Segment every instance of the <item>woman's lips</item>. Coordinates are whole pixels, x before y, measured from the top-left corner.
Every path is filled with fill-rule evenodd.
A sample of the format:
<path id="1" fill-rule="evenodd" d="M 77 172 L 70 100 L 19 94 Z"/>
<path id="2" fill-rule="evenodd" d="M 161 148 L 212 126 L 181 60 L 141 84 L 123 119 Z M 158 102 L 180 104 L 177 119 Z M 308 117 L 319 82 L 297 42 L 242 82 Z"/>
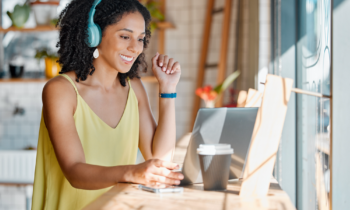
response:
<path id="1" fill-rule="evenodd" d="M 120 57 L 124 63 L 128 64 L 132 64 L 134 59 L 134 57 L 124 55 L 120 54 Z"/>

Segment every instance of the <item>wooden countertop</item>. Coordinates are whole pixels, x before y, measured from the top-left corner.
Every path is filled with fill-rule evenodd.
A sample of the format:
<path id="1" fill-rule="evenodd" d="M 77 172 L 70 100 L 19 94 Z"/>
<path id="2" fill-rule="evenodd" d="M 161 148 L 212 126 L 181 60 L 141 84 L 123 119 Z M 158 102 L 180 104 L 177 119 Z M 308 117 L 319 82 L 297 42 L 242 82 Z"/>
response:
<path id="1" fill-rule="evenodd" d="M 229 182 L 228 187 L 226 191 L 204 191 L 202 183 L 184 187 L 184 192 L 180 194 L 175 193 L 173 194 L 157 194 L 144 191 L 139 189 L 137 184 L 131 184 L 121 183 L 117 185 L 84 208 L 84 210 L 109 210 L 122 209 L 128 210 L 151 209 L 172 210 L 199 209 L 203 210 L 206 209 L 210 210 L 217 209 L 236 209 L 234 210 L 243 209 L 258 209 L 291 210 L 295 210 L 295 209 L 288 196 L 279 186 L 274 180 L 271 184 L 270 187 L 269 195 L 261 198 L 253 197 L 249 197 L 245 198 L 239 197 L 240 182 L 236 180 Z"/>
<path id="2" fill-rule="evenodd" d="M 279 186 L 275 179 L 271 179 L 269 194 L 265 197 L 240 197 L 239 194 L 241 182 L 237 180 L 230 180 L 226 191 L 203 191 L 203 184 L 199 184 L 184 186 L 184 192 L 180 194 L 180 193 L 157 194 L 148 192 L 138 189 L 138 185 L 136 184 L 119 183 L 107 192 L 85 207 L 84 210 L 114 210 L 118 209 L 127 210 L 149 210 L 153 209 L 170 210 L 211 209 L 209 210 L 220 209 L 227 210 L 231 209 L 240 210 L 252 209 L 277 210 L 296 210 L 288 196 Z M 180 164 L 183 162 L 190 136 L 190 133 L 178 141 L 177 144 L 173 161 Z"/>

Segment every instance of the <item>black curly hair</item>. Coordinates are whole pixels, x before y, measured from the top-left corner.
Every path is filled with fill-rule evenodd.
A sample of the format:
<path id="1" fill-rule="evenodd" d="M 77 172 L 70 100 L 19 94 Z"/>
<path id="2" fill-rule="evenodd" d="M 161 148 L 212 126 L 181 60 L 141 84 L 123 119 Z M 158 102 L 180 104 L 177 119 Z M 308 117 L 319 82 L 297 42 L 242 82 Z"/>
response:
<path id="1" fill-rule="evenodd" d="M 58 62 L 62 67 L 60 74 L 71 71 L 75 72 L 77 76 L 76 81 L 82 80 L 83 81 L 87 79 L 88 74 L 92 75 L 96 69 L 93 65 L 93 53 L 96 47 L 91 48 L 85 43 L 85 39 L 87 39 L 87 31 L 89 12 L 93 4 L 94 0 L 72 0 L 61 13 L 57 25 L 60 27 L 59 40 L 57 44 L 59 57 Z M 94 22 L 100 26 L 102 33 L 107 26 L 114 24 L 121 20 L 122 16 L 129 13 L 139 12 L 144 17 L 146 29 L 146 35 L 144 39 L 144 48 L 147 48 L 151 34 L 149 26 L 151 19 L 149 11 L 137 0 L 103 0 L 97 5 L 94 17 Z M 126 86 L 126 78 L 129 77 L 131 79 L 135 77 L 139 79 L 138 70 L 147 71 L 147 65 L 144 53 L 141 53 L 135 61 L 128 73 L 118 73 L 118 78 L 122 86 Z"/>

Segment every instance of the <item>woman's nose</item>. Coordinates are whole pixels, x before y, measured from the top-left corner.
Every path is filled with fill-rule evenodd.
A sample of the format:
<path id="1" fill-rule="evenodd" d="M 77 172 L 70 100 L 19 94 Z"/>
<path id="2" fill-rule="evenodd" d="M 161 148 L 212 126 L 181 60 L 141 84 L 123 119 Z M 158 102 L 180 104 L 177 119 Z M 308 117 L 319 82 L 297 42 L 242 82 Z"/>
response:
<path id="1" fill-rule="evenodd" d="M 131 41 L 127 49 L 131 52 L 136 54 L 140 54 L 141 50 L 142 52 L 143 47 L 144 46 L 140 44 L 138 40 L 135 40 Z"/>

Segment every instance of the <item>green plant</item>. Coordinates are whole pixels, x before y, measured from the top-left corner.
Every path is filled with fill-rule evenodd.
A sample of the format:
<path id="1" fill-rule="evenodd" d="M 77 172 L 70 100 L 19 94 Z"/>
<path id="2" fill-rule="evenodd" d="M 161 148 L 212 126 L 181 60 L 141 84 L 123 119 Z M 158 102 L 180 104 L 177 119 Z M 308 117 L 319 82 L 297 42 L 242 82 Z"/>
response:
<path id="1" fill-rule="evenodd" d="M 37 61 L 40 61 L 40 59 L 47 58 L 49 58 L 57 60 L 58 58 L 58 57 L 57 53 L 48 53 L 48 49 L 44 48 L 45 49 L 40 49 L 36 51 L 36 53 L 35 58 L 39 60 Z"/>
<path id="2" fill-rule="evenodd" d="M 59 19 L 57 18 L 53 19 L 52 20 L 51 18 L 50 23 L 52 26 L 56 26 L 58 22 Z"/>
<path id="3" fill-rule="evenodd" d="M 156 1 L 152 0 L 139 0 L 148 10 L 150 12 L 152 19 L 151 24 L 150 22 L 150 27 L 151 31 L 154 31 L 157 27 L 157 22 L 160 21 L 164 21 L 165 19 L 164 15 L 160 10 L 160 3 Z"/>
<path id="4" fill-rule="evenodd" d="M 16 4 L 18 5 L 15 5 L 13 12 L 7 11 L 7 14 L 11 20 L 14 27 L 15 26 L 17 28 L 23 28 L 25 23 L 26 23 L 29 17 L 30 11 L 30 6 L 26 3 L 22 5 Z"/>
<path id="5" fill-rule="evenodd" d="M 240 75 L 240 71 L 235 71 L 226 78 L 223 83 L 220 84 L 214 88 L 214 91 L 218 93 L 219 94 L 223 92 L 231 83 L 233 83 L 234 80 Z"/>

